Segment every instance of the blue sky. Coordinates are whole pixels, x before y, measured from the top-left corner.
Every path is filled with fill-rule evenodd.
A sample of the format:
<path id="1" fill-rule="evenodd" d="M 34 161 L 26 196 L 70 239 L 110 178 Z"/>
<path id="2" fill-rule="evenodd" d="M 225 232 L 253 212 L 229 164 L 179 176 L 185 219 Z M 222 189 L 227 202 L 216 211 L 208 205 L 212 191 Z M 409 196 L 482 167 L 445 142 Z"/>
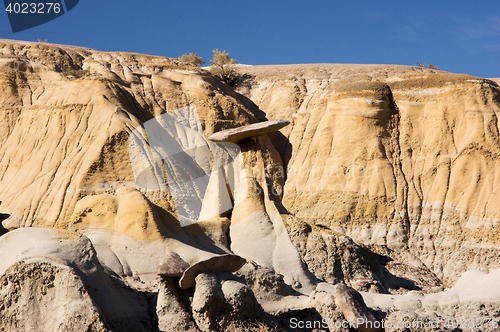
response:
<path id="1" fill-rule="evenodd" d="M 53 43 L 83 46 L 105 51 L 127 51 L 173 57 L 178 57 L 184 53 L 195 52 L 208 62 L 215 48 L 227 50 L 239 63 L 251 64 L 338 63 L 368 63 L 413 65 L 418 61 L 439 66 L 443 70 L 485 77 L 500 77 L 500 0 L 464 1 L 341 1 L 223 0 L 175 1 L 163 0 L 129 1 L 80 0 L 77 6 L 66 14 L 50 22 L 22 32 L 12 33 L 6 12 L 0 13 L 0 38 L 34 41 L 43 40 Z"/>

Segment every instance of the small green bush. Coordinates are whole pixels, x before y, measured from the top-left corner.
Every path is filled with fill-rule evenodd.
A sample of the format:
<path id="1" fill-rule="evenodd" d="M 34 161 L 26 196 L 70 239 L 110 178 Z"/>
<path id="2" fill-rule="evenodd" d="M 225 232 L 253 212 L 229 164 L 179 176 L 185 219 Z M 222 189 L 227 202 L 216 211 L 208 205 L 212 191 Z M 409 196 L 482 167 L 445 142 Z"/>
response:
<path id="1" fill-rule="evenodd" d="M 236 59 L 230 58 L 228 53 L 224 50 L 225 51 L 220 51 L 216 48 L 213 52 L 213 57 L 210 61 L 212 65 L 211 64 L 210 70 L 213 75 L 219 77 L 223 82 L 232 87 L 236 87 L 241 81 L 242 75 L 236 71 Z"/>

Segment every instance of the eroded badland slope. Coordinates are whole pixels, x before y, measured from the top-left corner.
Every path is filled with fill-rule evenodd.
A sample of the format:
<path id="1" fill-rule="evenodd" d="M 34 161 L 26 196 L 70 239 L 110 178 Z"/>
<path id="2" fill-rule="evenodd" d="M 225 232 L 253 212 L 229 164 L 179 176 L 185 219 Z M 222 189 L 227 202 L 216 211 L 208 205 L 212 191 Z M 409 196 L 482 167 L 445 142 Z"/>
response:
<path id="1" fill-rule="evenodd" d="M 267 119 L 289 119 L 293 124 L 284 129 L 277 145 L 286 166 L 286 180 L 283 196 L 283 206 L 302 220 L 324 225 L 367 245 L 384 246 L 397 251 L 407 249 L 440 277 L 453 280 L 468 269 L 498 266 L 498 251 L 500 224 L 500 149 L 498 116 L 499 112 L 500 88 L 493 82 L 473 77 L 413 67 L 361 65 L 324 65 L 263 66 L 249 67 L 244 70 L 254 76 L 254 85 L 242 91 L 264 112 Z"/>
<path id="2" fill-rule="evenodd" d="M 333 64 L 241 67 L 247 78 L 235 91 L 206 71 L 173 59 L 139 54 L 99 51 L 78 47 L 0 40 L 0 216 L 9 232 L 0 237 L 0 330 L 165 331 L 252 330 L 274 325 L 292 331 L 297 322 L 361 318 L 363 322 L 408 320 L 428 322 L 438 317 L 488 317 L 496 320 L 499 290 L 493 281 L 500 268 L 500 147 L 499 135 L 500 87 L 491 81 L 465 75 L 405 66 Z M 291 124 L 278 131 L 259 136 L 251 128 L 237 144 L 207 140 L 213 133 L 268 120 L 288 120 Z M 470 293 L 475 286 L 489 291 Z M 367 307 L 354 289 L 360 290 Z M 349 330 L 331 325 L 331 330 Z"/>

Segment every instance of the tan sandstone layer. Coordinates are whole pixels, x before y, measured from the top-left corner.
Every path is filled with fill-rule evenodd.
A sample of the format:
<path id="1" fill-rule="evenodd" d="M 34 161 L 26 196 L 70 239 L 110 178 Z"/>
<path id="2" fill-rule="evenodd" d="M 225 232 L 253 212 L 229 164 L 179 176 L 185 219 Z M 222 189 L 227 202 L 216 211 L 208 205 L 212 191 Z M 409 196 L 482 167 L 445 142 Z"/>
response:
<path id="1" fill-rule="evenodd" d="M 93 193 L 114 192 L 121 184 L 135 185 L 127 143 L 129 133 L 142 123 L 166 111 L 193 104 L 198 108 L 202 126 L 208 136 L 218 130 L 251 123 L 253 117 L 235 98 L 235 94 L 205 71 L 182 64 L 173 59 L 128 53 L 109 53 L 74 47 L 63 48 L 49 44 L 0 41 L 0 85 L 3 92 L 0 97 L 0 143 L 0 193 L 3 211 L 11 214 L 11 227 L 44 225 L 53 225 L 67 221 L 79 199 Z M 170 208 L 162 192 L 148 194 L 162 200 L 165 207 Z"/>
<path id="2" fill-rule="evenodd" d="M 249 75 L 237 93 L 206 71 L 168 58 L 117 52 L 108 53 L 78 47 L 0 40 L 0 212 L 11 216 L 1 223 L 12 231 L 0 237 L 0 318 L 10 330 L 37 326 L 32 318 L 53 313 L 53 320 L 41 329 L 142 330 L 251 330 L 254 323 L 277 322 L 286 329 L 291 318 L 343 320 L 354 307 L 340 309 L 333 284 L 342 282 L 358 290 L 382 293 L 435 292 L 450 284 L 468 269 L 498 267 L 499 200 L 498 195 L 498 123 L 499 87 L 489 80 L 414 67 L 375 65 L 312 65 L 243 67 Z M 247 138 L 237 144 L 208 142 L 207 137 L 223 130 L 249 125 L 266 120 L 287 120 L 292 123 L 278 132 Z M 187 285 L 178 279 L 155 279 L 157 266 L 169 252 L 175 252 L 194 270 Z M 390 313 L 395 305 L 391 295 L 364 296 L 370 305 Z M 481 295 L 462 303 L 453 297 L 444 307 L 436 306 L 430 314 L 457 314 L 446 306 L 459 303 L 469 310 L 469 301 L 481 301 Z M 411 293 L 399 301 L 411 309 L 434 299 Z M 236 254 L 248 262 L 234 275 L 225 263 L 228 254 Z M 77 304 L 58 312 L 66 299 L 89 303 L 79 317 Z M 485 297 L 488 312 L 497 305 L 492 297 Z M 129 311 L 130 321 L 119 320 L 120 310 Z M 115 307 L 125 299 L 126 308 Z"/>
<path id="3" fill-rule="evenodd" d="M 274 136 L 275 145 L 284 158 L 286 181 L 283 193 L 283 204 L 292 213 L 303 220 L 327 226 L 366 245 L 385 246 L 397 251 L 407 248 L 438 275 L 451 281 L 468 269 L 494 267 L 500 264 L 498 252 L 500 224 L 500 149 L 498 120 L 500 96 L 500 88 L 492 81 L 470 76 L 414 67 L 374 65 L 312 64 L 308 65 L 258 66 L 241 68 L 254 79 L 239 91 L 258 105 L 262 119 L 292 121 L 291 125 L 281 130 L 282 136 Z"/>
<path id="4" fill-rule="evenodd" d="M 83 255 L 93 252 L 107 274 L 125 284 L 128 292 L 135 293 L 130 287 L 148 291 L 141 296 L 151 299 L 161 282 L 155 280 L 156 267 L 167 251 L 175 251 L 194 268 L 190 280 L 200 275 L 199 284 L 170 285 L 169 292 L 181 292 L 179 308 L 192 306 L 195 313 L 191 313 L 198 326 L 224 326 L 238 323 L 240 318 L 259 314 L 246 309 L 246 298 L 258 306 L 267 305 L 266 315 L 309 306 L 307 296 L 319 281 L 307 271 L 290 239 L 269 189 L 283 185 L 283 179 L 263 172 L 267 168 L 282 168 L 281 159 L 267 135 L 247 139 L 238 144 L 207 142 L 206 138 L 215 132 L 258 122 L 243 102 L 243 97 L 204 70 L 166 58 L 126 53 L 109 53 L 75 47 L 13 41 L 1 41 L 0 112 L 1 116 L 0 175 L 1 212 L 11 216 L 1 223 L 10 230 L 0 251 L 5 265 L 2 274 L 13 264 L 23 262 L 17 252 L 23 252 L 27 259 L 40 255 L 31 246 L 46 228 L 70 229 L 83 235 L 93 246 L 82 250 Z M 252 290 L 240 281 L 232 286 L 222 287 L 225 298 L 217 298 L 228 312 L 215 316 L 211 314 L 213 297 L 206 293 L 238 277 L 225 273 L 227 266 L 206 268 L 198 263 L 213 258 L 224 260 L 228 252 L 234 252 L 275 278 L 285 289 L 278 295 L 256 301 L 254 295 L 263 292 L 259 284 Z M 65 257 L 55 246 L 45 245 L 46 251 L 26 279 L 24 296 L 38 292 L 38 270 L 51 270 L 55 274 L 64 273 L 53 268 L 52 251 Z M 9 298 L 16 295 L 17 283 L 11 278 L 0 286 L 1 315 L 8 312 L 7 321 L 25 320 L 31 312 L 10 305 Z M 77 264 L 85 264 L 81 257 L 67 258 L 62 264 L 78 274 Z M 200 295 L 193 300 L 174 287 L 200 288 Z M 113 328 L 113 311 L 100 313 L 106 327 Z M 160 326 L 167 326 L 168 311 L 161 309 Z M 157 302 L 148 302 L 149 312 L 156 312 Z M 56 307 L 64 302 L 62 296 L 49 303 Z M 23 232 L 26 227 L 44 227 L 31 233 Z M 87 278 L 83 280 L 85 287 L 93 287 Z M 113 292 L 113 285 L 99 285 Z M 255 243 L 261 243 L 259 252 L 255 250 Z M 109 302 L 120 301 L 112 295 Z M 228 224 L 232 224 L 228 242 Z M 139 331 L 130 325 L 127 330 Z M 41 297 L 41 306 L 47 306 Z"/>

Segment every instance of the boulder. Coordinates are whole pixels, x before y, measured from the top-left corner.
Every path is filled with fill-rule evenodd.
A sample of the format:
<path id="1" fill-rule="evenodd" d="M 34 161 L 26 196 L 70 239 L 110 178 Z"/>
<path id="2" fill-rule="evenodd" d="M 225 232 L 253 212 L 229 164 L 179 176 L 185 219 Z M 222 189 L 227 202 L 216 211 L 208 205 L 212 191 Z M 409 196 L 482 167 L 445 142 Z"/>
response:
<path id="1" fill-rule="evenodd" d="M 330 330 L 333 331 L 334 326 L 335 322 L 343 322 L 344 318 L 342 313 L 335 303 L 335 297 L 327 291 L 323 290 L 317 290 L 310 294 L 310 302 L 311 306 L 315 308 L 321 317 L 328 322 Z"/>
<path id="2" fill-rule="evenodd" d="M 181 277 L 185 270 L 189 268 L 189 264 L 182 259 L 176 252 L 166 252 L 166 258 L 160 262 L 157 266 L 157 274 L 164 277 Z"/>
<path id="3" fill-rule="evenodd" d="M 340 283 L 334 286 L 335 298 L 335 304 L 342 312 L 346 320 L 349 321 L 352 326 L 359 331 L 368 332 L 376 332 L 381 330 L 382 322 L 377 321 L 366 305 L 360 293 L 344 284 Z"/>

